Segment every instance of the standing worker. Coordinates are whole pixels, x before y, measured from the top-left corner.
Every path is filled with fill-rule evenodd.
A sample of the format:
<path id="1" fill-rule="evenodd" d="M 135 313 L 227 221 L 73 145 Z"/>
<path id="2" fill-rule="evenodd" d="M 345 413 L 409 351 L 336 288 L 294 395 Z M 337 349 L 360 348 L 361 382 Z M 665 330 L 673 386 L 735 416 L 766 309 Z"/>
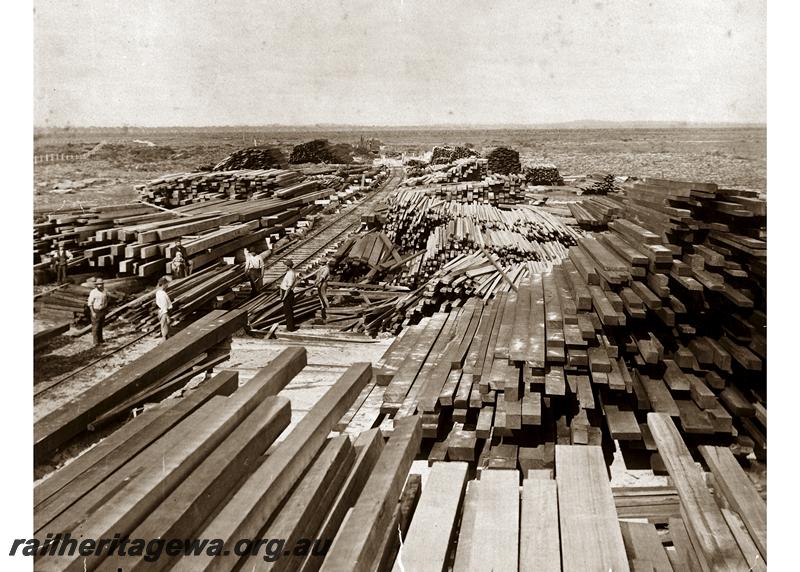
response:
<path id="1" fill-rule="evenodd" d="M 162 338 L 166 340 L 169 336 L 170 332 L 170 319 L 169 312 L 172 308 L 172 303 L 165 289 L 168 283 L 167 277 L 163 276 L 158 280 L 155 296 L 156 303 L 159 309 L 158 314 Z"/>
<path id="2" fill-rule="evenodd" d="M 329 307 L 329 303 L 327 297 L 327 287 L 328 283 L 334 263 L 334 259 L 329 259 L 326 264 L 319 268 L 316 275 L 315 286 L 317 289 L 317 294 L 321 304 L 321 316 L 324 323 L 327 323 L 327 311 Z"/>
<path id="3" fill-rule="evenodd" d="M 93 340 L 95 347 L 104 343 L 103 334 L 103 329 L 108 303 L 108 294 L 104 289 L 104 282 L 102 278 L 95 279 L 95 288 L 90 291 L 87 302 L 90 311 L 91 317 Z"/>
<path id="4" fill-rule="evenodd" d="M 280 285 L 280 294 L 285 316 L 287 331 L 291 332 L 296 330 L 294 322 L 293 308 L 294 300 L 294 287 L 297 281 L 297 275 L 293 268 L 295 264 L 290 260 L 286 260 L 285 263 L 287 270 Z"/>
<path id="5" fill-rule="evenodd" d="M 186 277 L 188 274 L 188 269 L 186 260 L 180 250 L 178 250 L 170 264 L 170 268 L 173 278 L 178 279 Z"/>
<path id="6" fill-rule="evenodd" d="M 263 270 L 264 272 L 263 260 L 256 254 L 251 253 L 248 249 L 244 249 L 245 257 L 245 273 L 251 285 L 251 299 L 259 293 L 263 280 Z"/>
<path id="7" fill-rule="evenodd" d="M 60 244 L 55 254 L 53 262 L 56 271 L 58 284 L 64 284 L 67 280 L 67 275 L 68 263 L 73 257 L 72 253 L 64 248 L 63 244 Z"/>
<path id="8" fill-rule="evenodd" d="M 186 248 L 182 245 L 182 241 L 180 237 L 178 237 L 174 245 L 175 254 L 180 253 L 186 265 L 185 276 L 188 276 L 191 272 L 192 268 Z"/>

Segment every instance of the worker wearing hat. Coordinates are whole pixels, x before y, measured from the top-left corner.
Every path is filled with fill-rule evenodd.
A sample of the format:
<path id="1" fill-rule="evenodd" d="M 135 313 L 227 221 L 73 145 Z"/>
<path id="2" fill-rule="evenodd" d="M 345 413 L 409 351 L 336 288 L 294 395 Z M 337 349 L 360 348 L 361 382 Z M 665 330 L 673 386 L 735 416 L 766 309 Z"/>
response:
<path id="1" fill-rule="evenodd" d="M 108 304 L 108 293 L 104 289 L 104 282 L 102 278 L 95 279 L 95 287 L 90 291 L 87 302 L 90 311 L 92 327 L 93 341 L 95 346 L 104 343 L 103 334 L 103 330 Z"/>
<path id="2" fill-rule="evenodd" d="M 294 322 L 293 308 L 294 300 L 294 287 L 297 281 L 297 275 L 294 269 L 294 263 L 290 260 L 286 260 L 285 263 L 287 270 L 280 285 L 280 294 L 285 316 L 287 331 L 291 332 L 296 330 Z"/>

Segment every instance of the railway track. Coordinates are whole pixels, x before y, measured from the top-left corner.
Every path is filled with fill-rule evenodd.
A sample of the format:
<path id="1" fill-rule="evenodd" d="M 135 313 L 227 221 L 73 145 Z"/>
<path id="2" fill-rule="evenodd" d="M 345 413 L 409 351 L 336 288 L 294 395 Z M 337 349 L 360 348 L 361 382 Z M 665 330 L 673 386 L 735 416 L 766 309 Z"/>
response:
<path id="1" fill-rule="evenodd" d="M 295 270 L 301 274 L 308 271 L 312 262 L 328 249 L 334 247 L 349 234 L 358 229 L 361 223 L 361 215 L 395 189 L 403 179 L 404 173 L 402 168 L 391 168 L 389 176 L 379 189 L 356 204 L 351 206 L 337 218 L 314 230 L 303 239 L 267 261 L 268 266 L 265 272 L 264 283 L 264 291 L 275 287 L 287 269 L 284 261 L 291 260 L 294 264 Z"/>

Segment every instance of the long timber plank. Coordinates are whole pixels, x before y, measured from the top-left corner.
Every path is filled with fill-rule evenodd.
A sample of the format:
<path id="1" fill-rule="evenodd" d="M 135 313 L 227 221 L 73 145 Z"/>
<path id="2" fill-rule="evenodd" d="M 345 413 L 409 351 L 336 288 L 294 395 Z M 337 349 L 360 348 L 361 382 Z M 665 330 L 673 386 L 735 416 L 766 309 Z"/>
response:
<path id="1" fill-rule="evenodd" d="M 557 485 L 555 480 L 526 478 L 523 482 L 520 525 L 519 568 L 520 572 L 561 572 L 561 564 Z"/>
<path id="2" fill-rule="evenodd" d="M 88 389 L 37 422 L 34 427 L 34 456 L 36 460 L 43 460 L 69 440 L 83 432 L 91 421 L 110 409 L 119 402 L 135 393 L 164 374 L 175 369 L 178 365 L 221 341 L 246 325 L 247 310 L 236 310 L 231 312 L 213 311 L 141 357 L 120 369 L 99 384 Z"/>
<path id="3" fill-rule="evenodd" d="M 466 462 L 435 463 L 429 474 L 404 543 L 395 563 L 394 570 L 412 572 L 443 571 L 455 528 L 456 518 L 460 508 L 466 482 L 468 466 Z"/>
<path id="4" fill-rule="evenodd" d="M 338 532 L 321 568 L 325 572 L 365 572 L 373 570 L 380 556 L 378 552 L 380 540 L 385 534 L 390 524 L 392 512 L 397 503 L 410 466 L 419 448 L 422 435 L 421 416 L 411 416 L 396 422 L 393 432 L 349 517 Z"/>
<path id="5" fill-rule="evenodd" d="M 466 547 L 468 554 L 462 561 L 457 557 L 454 572 L 467 571 L 479 572 L 489 570 L 517 570 L 519 555 L 519 508 L 520 504 L 519 473 L 515 471 L 490 469 L 482 472 L 479 480 L 473 483 L 478 492 L 475 499 L 474 515 L 470 517 L 472 526 L 470 530 L 465 531 L 463 521 L 461 535 L 467 536 L 469 543 Z M 459 543 L 464 542 L 460 536 Z"/>
<path id="6" fill-rule="evenodd" d="M 74 538 L 111 538 L 117 533 L 124 535 L 128 533 L 189 475 L 242 422 L 247 414 L 223 397 L 215 397 L 188 419 L 193 429 L 163 454 L 160 464 L 150 465 L 115 490 L 113 496 L 105 498 L 102 503 L 74 515 L 70 524 L 64 531 L 69 531 Z M 48 571 L 67 570 L 82 571 L 89 567 L 89 561 L 80 554 L 75 554 L 40 558 L 36 565 L 37 570 Z"/>
<path id="7" fill-rule="evenodd" d="M 268 522 L 320 449 L 333 426 L 349 408 L 353 401 L 372 376 L 371 365 L 367 363 L 357 363 L 350 367 L 274 450 L 270 456 L 270 462 L 262 464 L 245 482 L 217 516 L 212 520 L 198 536 L 205 538 L 221 538 L 226 544 L 242 538 L 256 538 L 264 523 Z M 233 554 L 214 557 L 206 555 L 180 560 L 173 570 L 177 571 L 214 570 L 231 570 L 238 564 L 238 558 Z"/>
<path id="8" fill-rule="evenodd" d="M 747 569 L 743 556 L 721 512 L 703 479 L 701 470 L 696 466 L 692 457 L 673 421 L 668 415 L 660 413 L 648 413 L 647 423 L 658 448 L 659 453 L 668 471 L 681 500 L 684 522 L 695 547 L 697 555 L 704 570 L 740 570 Z"/>
<path id="9" fill-rule="evenodd" d="M 581 572 L 589 570 L 610 570 L 626 572 L 629 566 L 605 463 L 601 448 L 596 446 L 556 445 L 556 477 L 558 493 L 563 572 Z"/>
<path id="10" fill-rule="evenodd" d="M 698 448 L 730 505 L 738 512 L 764 560 L 766 561 L 767 543 L 767 510 L 766 503 L 761 497 L 753 483 L 747 476 L 729 448 L 702 445 Z"/>
<path id="11" fill-rule="evenodd" d="M 191 538 L 198 525 L 199 515 L 207 514 L 216 509 L 229 490 L 237 484 L 248 468 L 256 464 L 259 458 L 290 423 L 291 411 L 289 400 L 284 397 L 268 397 L 230 434 L 230 436 L 216 449 L 154 510 L 129 534 L 133 538 Z M 153 562 L 147 562 L 142 557 L 116 556 L 102 561 L 105 569 L 144 570 L 152 571 L 165 569 L 171 560 L 167 557 L 162 557 Z"/>
<path id="12" fill-rule="evenodd" d="M 136 457 L 216 395 L 230 395 L 238 386 L 238 372 L 225 370 L 216 375 L 178 403 L 162 411 L 143 426 L 136 423 L 137 418 L 127 425 L 59 471 L 34 491 L 35 499 L 38 493 L 42 500 L 36 504 L 34 511 L 34 531 L 39 532 L 76 502 L 110 477 L 114 479 L 125 478 L 114 473 L 129 463 L 137 463 Z M 123 441 L 117 438 L 117 433 L 128 438 Z"/>
<path id="13" fill-rule="evenodd" d="M 296 546 L 300 538 L 310 538 L 312 534 L 309 529 L 315 530 L 330 507 L 334 494 L 352 467 L 356 455 L 348 435 L 341 435 L 330 440 L 298 484 L 287 501 L 267 528 L 264 538 L 285 539 L 287 547 Z M 247 559 L 242 566 L 243 570 L 280 572 L 289 569 L 295 571 L 299 563 L 294 555 L 281 557 L 273 561 L 265 561 L 262 554 L 256 554 Z"/>
<path id="14" fill-rule="evenodd" d="M 318 539 L 323 545 L 332 542 L 348 511 L 356 502 L 368 478 L 384 447 L 384 442 L 380 430 L 376 428 L 364 432 L 359 435 L 354 444 L 356 456 L 352 470 L 343 484 L 324 521 L 313 537 Z M 316 555 L 310 554 L 300 568 L 301 572 L 314 572 L 322 566 L 323 559 Z"/>

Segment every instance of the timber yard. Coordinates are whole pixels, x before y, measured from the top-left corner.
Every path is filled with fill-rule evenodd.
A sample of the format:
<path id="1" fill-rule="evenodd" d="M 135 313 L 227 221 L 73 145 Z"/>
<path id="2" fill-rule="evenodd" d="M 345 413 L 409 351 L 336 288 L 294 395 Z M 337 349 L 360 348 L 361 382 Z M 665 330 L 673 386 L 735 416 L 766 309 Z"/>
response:
<path id="1" fill-rule="evenodd" d="M 547 154 L 578 132 L 546 132 L 533 151 L 518 142 L 524 134 L 500 131 L 482 139 L 470 131 L 425 136 L 407 131 L 324 134 L 232 134 L 222 148 L 208 144 L 216 133 L 188 133 L 205 144 L 170 149 L 167 132 L 68 134 L 37 133 L 34 196 L 34 523 L 37 570 L 607 571 L 766 570 L 766 196 L 764 171 L 734 152 L 649 169 L 636 150 L 603 167 L 587 142 L 608 133 L 583 130 L 583 152 Z M 56 551 L 66 534 L 73 539 L 160 539 L 160 552 L 99 550 L 89 556 Z M 219 538 L 225 550 L 185 556 L 182 541 Z M 685 130 L 688 139 L 708 137 L 710 147 L 724 134 Z M 282 539 L 280 546 L 255 542 L 241 548 L 242 539 Z M 763 142 L 763 129 L 736 135 Z M 625 137 L 655 137 L 631 130 Z"/>

